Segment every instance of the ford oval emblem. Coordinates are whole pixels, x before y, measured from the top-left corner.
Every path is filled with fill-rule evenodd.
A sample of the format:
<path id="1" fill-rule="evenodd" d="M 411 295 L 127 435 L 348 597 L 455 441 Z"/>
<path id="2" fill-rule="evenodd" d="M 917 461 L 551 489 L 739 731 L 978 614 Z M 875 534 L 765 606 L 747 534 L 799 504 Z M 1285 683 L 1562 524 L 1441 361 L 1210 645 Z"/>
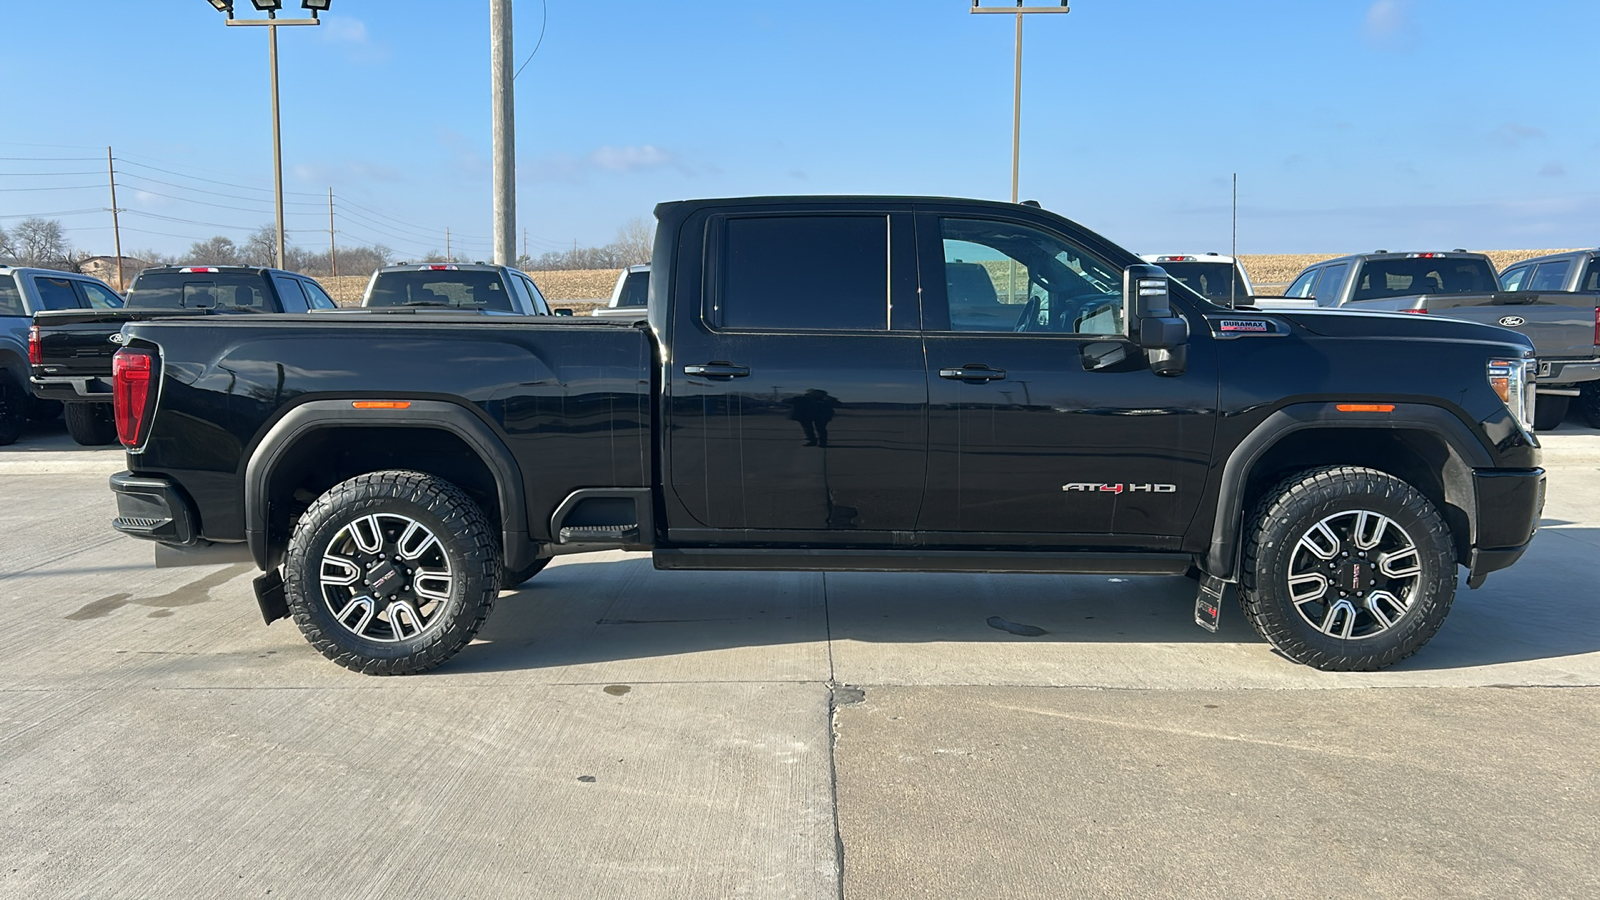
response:
<path id="1" fill-rule="evenodd" d="M 1518 316 L 1506 316 L 1499 319 L 1498 324 L 1505 327 L 1518 327 L 1525 324 L 1525 318 Z"/>

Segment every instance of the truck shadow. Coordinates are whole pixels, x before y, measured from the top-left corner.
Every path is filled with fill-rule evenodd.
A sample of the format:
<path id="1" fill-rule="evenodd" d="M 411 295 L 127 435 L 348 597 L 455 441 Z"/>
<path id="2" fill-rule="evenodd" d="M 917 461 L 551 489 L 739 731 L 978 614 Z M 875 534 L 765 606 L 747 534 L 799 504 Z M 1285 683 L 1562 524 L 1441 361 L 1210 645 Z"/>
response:
<path id="1" fill-rule="evenodd" d="M 475 646 L 462 653 L 447 669 L 458 672 L 541 669 L 729 650 L 849 641 L 882 644 L 1008 643 L 1178 645 L 1263 645 L 1231 595 L 1225 603 L 1220 633 L 1213 635 L 1193 624 L 1194 581 L 1176 577 L 834 573 L 656 572 L 645 555 L 606 554 L 565 559 L 501 600 Z M 1394 668 L 1403 671 L 1450 670 L 1600 652 L 1600 621 L 1589 614 L 1600 555 L 1600 529 L 1546 527 L 1519 566 L 1494 575 L 1480 591 L 1461 588 L 1445 627 L 1421 653 Z"/>

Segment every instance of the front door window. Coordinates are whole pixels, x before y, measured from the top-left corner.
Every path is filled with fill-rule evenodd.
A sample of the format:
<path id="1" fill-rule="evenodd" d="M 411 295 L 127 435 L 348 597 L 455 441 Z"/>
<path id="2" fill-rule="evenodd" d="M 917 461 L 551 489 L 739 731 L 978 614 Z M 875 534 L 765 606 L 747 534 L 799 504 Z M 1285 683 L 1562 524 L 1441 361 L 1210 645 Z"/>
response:
<path id="1" fill-rule="evenodd" d="M 1120 272 L 1088 252 L 1060 238 L 1026 226 L 982 220 L 944 219 L 941 227 L 947 297 L 952 331 L 1087 334 L 1121 334 L 1123 311 Z"/>

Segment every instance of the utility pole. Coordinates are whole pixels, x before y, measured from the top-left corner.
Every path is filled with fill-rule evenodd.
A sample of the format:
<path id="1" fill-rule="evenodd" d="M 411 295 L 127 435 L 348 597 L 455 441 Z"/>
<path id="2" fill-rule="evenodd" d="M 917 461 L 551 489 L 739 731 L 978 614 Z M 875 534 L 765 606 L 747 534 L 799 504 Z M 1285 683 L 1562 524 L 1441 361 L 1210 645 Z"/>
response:
<path id="1" fill-rule="evenodd" d="M 528 255 L 528 232 L 527 228 L 524 228 L 522 257 L 526 258 Z"/>
<path id="2" fill-rule="evenodd" d="M 490 0 L 491 36 L 491 90 L 493 113 L 494 262 L 499 265 L 514 265 L 516 208 L 515 163 L 512 16 L 512 0 Z"/>
<path id="3" fill-rule="evenodd" d="M 111 203 L 111 211 L 113 219 L 114 243 L 116 258 L 116 272 L 117 290 L 121 293 L 124 289 L 123 259 L 120 241 L 119 211 L 117 207 L 114 163 L 112 148 L 108 146 L 107 153 Z"/>
<path id="4" fill-rule="evenodd" d="M 450 229 L 447 225 L 446 230 L 446 252 L 445 254 L 447 263 L 453 261 L 453 255 L 451 249 L 451 234 Z"/>
<path id="5" fill-rule="evenodd" d="M 330 185 L 329 192 L 329 202 L 330 262 L 331 276 L 337 279 L 337 253 L 336 248 L 334 212 L 334 198 L 333 189 Z"/>
<path id="6" fill-rule="evenodd" d="M 1237 248 L 1237 224 L 1238 200 L 1237 193 L 1238 177 L 1237 173 L 1233 173 L 1232 182 L 1232 240 L 1231 255 L 1234 260 L 1235 272 L 1239 268 Z M 1236 308 L 1236 300 L 1237 274 L 1231 277 L 1230 296 L 1230 308 Z"/>
<path id="7" fill-rule="evenodd" d="M 982 7 L 979 0 L 974 0 L 970 12 L 976 14 L 1015 14 L 1015 30 L 1014 117 L 1011 189 L 1011 202 L 1018 202 L 1018 191 L 1020 148 L 1020 131 L 1023 16 L 1027 14 L 1041 13 L 1062 14 L 1070 12 L 1066 0 L 1061 0 L 1059 7 L 1028 7 L 1023 5 L 1023 0 L 1017 0 L 1015 7 Z"/>

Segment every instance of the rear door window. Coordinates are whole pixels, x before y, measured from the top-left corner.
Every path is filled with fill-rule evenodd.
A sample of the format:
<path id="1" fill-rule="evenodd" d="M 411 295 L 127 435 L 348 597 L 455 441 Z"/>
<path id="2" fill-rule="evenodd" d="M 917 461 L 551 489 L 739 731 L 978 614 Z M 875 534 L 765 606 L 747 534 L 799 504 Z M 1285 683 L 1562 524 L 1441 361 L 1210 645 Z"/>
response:
<path id="1" fill-rule="evenodd" d="M 1321 272 L 1312 293 L 1318 306 L 1333 306 L 1338 304 L 1344 283 L 1346 274 L 1349 270 L 1349 264 L 1339 264 L 1325 267 Z"/>
<path id="2" fill-rule="evenodd" d="M 1546 262 L 1538 265 L 1529 281 L 1526 290 L 1556 292 L 1565 290 L 1568 277 L 1572 267 L 1572 259 Z"/>
<path id="3" fill-rule="evenodd" d="M 1505 291 L 1519 291 L 1532 267 L 1529 266 L 1520 266 L 1509 269 L 1501 275 L 1500 281 L 1501 289 Z"/>
<path id="4" fill-rule="evenodd" d="M 45 276 L 34 276 L 34 284 L 42 309 L 47 310 L 64 310 L 79 309 L 83 305 L 71 279 L 57 278 Z"/>
<path id="5" fill-rule="evenodd" d="M 724 329 L 751 331 L 887 331 L 890 313 L 888 251 L 889 218 L 884 215 L 815 215 L 730 218 L 726 220 L 721 248 L 720 277 L 711 312 L 712 321 Z"/>
<path id="6" fill-rule="evenodd" d="M 1585 292 L 1600 292 L 1600 259 L 1593 259 L 1588 263 L 1589 267 L 1587 272 L 1583 279 L 1581 290 Z"/>
<path id="7" fill-rule="evenodd" d="M 649 280 L 649 272 L 632 272 L 625 277 L 617 302 L 617 307 L 645 307 L 647 303 Z"/>
<path id="8" fill-rule="evenodd" d="M 305 293 L 298 280 L 290 277 L 279 275 L 273 275 L 272 280 L 280 299 L 284 312 L 297 313 L 307 311 L 309 307 Z"/>
<path id="9" fill-rule="evenodd" d="M 0 275 L 0 316 L 22 317 L 27 315 L 21 296 L 14 277 L 10 275 Z"/>

